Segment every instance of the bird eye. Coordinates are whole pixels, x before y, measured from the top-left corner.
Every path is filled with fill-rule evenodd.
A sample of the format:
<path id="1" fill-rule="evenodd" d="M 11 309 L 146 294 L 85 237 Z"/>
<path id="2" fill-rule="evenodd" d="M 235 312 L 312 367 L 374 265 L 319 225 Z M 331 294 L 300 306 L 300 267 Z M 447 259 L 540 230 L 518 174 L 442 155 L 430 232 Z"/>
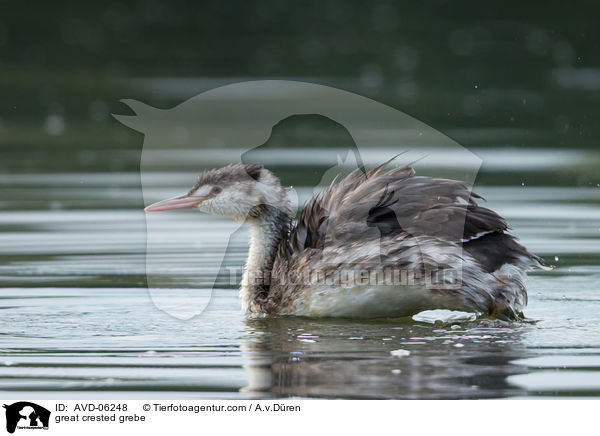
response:
<path id="1" fill-rule="evenodd" d="M 222 192 L 222 187 L 218 186 L 214 186 L 212 189 L 212 193 L 214 194 L 218 194 Z"/>

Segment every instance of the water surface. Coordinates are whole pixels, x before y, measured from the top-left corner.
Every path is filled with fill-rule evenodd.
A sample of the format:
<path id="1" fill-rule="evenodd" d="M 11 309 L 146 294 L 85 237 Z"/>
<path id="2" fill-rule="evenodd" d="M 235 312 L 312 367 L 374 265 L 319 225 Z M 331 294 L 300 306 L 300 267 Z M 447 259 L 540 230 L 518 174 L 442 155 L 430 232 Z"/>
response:
<path id="1" fill-rule="evenodd" d="M 428 318 L 392 320 L 319 320 L 296 318 L 244 318 L 235 287 L 225 286 L 215 289 L 207 309 L 193 320 L 181 321 L 157 309 L 150 298 L 145 277 L 145 219 L 142 209 L 139 174 L 133 172 L 111 173 L 23 173 L 3 175 L 0 181 L 5 194 L 0 205 L 0 386 L 3 397 L 31 399 L 43 397 L 60 398 L 242 398 L 287 397 L 448 399 L 473 398 L 600 396 L 600 188 L 595 185 L 552 186 L 552 173 L 568 159 L 567 171 L 578 172 L 577 162 L 589 169 L 589 159 L 565 150 L 543 159 L 544 166 L 535 168 L 536 159 L 510 151 L 525 173 L 546 174 L 547 184 L 513 183 L 515 170 L 505 150 L 485 157 L 482 182 L 476 190 L 488 199 L 488 206 L 505 215 L 522 243 L 557 267 L 551 272 L 534 272 L 529 278 L 529 322 L 511 323 L 483 319 L 434 322 Z M 164 264 L 178 274 L 219 267 L 211 258 L 210 244 L 199 251 L 182 250 L 178 243 L 198 231 L 193 211 L 172 214 L 160 230 L 172 245 Z M 203 234 L 215 247 L 228 242 L 229 223 L 209 218 Z M 182 182 L 187 174 L 166 172 L 148 192 L 160 199 L 168 186 Z M 246 249 L 243 236 L 234 245 L 232 262 L 242 264 Z M 176 305 L 186 294 L 173 291 L 169 297 Z M 310 187 L 298 187 L 301 198 L 310 193 Z"/>

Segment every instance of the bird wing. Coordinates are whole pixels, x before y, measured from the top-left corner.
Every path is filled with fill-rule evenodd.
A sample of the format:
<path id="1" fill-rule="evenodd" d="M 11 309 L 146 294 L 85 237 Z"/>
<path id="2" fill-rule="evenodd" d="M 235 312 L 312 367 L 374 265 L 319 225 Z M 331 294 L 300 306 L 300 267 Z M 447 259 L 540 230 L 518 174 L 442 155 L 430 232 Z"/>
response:
<path id="1" fill-rule="evenodd" d="M 414 170 L 408 166 L 385 170 L 387 163 L 365 172 L 358 169 L 339 181 L 335 181 L 322 193 L 312 198 L 302 210 L 290 236 L 290 248 L 294 251 L 310 248 L 322 249 L 328 244 L 345 244 L 375 237 L 393 237 L 397 235 L 428 236 L 452 242 L 466 242 L 494 232 L 503 232 L 508 228 L 505 220 L 494 212 L 477 204 L 475 198 L 482 198 L 472 193 L 468 185 L 463 182 L 447 179 L 416 176 Z"/>

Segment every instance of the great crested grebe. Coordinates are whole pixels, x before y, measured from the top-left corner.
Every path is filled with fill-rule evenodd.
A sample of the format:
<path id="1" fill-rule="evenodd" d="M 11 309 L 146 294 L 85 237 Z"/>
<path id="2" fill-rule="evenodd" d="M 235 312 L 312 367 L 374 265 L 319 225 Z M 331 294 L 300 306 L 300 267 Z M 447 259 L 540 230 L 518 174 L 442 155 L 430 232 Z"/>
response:
<path id="1" fill-rule="evenodd" d="M 492 210 L 479 206 L 474 199 L 482 198 L 471 192 L 466 183 L 455 180 L 417 176 L 411 167 L 385 169 L 389 162 L 368 171 L 356 170 L 311 199 L 295 218 L 286 190 L 274 174 L 259 164 L 237 164 L 203 172 L 187 194 L 150 205 L 145 210 L 149 212 L 193 208 L 206 213 L 227 216 L 250 223 L 250 247 L 240 292 L 244 311 L 248 313 L 326 317 L 403 317 L 430 309 L 445 309 L 478 312 L 504 319 L 518 319 L 527 303 L 527 293 L 524 285 L 525 271 L 532 266 L 542 267 L 541 259 L 532 254 L 508 233 L 506 221 Z"/>

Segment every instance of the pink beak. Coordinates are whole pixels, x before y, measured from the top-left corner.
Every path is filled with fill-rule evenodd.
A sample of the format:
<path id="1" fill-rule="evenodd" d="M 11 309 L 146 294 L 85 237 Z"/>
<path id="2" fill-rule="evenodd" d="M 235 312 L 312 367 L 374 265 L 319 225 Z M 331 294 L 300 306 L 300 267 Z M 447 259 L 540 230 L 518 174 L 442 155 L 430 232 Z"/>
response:
<path id="1" fill-rule="evenodd" d="M 157 202 L 146 207 L 143 211 L 149 212 L 153 212 L 173 210 L 178 209 L 193 208 L 197 206 L 203 202 L 207 197 L 195 196 L 190 196 L 184 195 Z"/>

